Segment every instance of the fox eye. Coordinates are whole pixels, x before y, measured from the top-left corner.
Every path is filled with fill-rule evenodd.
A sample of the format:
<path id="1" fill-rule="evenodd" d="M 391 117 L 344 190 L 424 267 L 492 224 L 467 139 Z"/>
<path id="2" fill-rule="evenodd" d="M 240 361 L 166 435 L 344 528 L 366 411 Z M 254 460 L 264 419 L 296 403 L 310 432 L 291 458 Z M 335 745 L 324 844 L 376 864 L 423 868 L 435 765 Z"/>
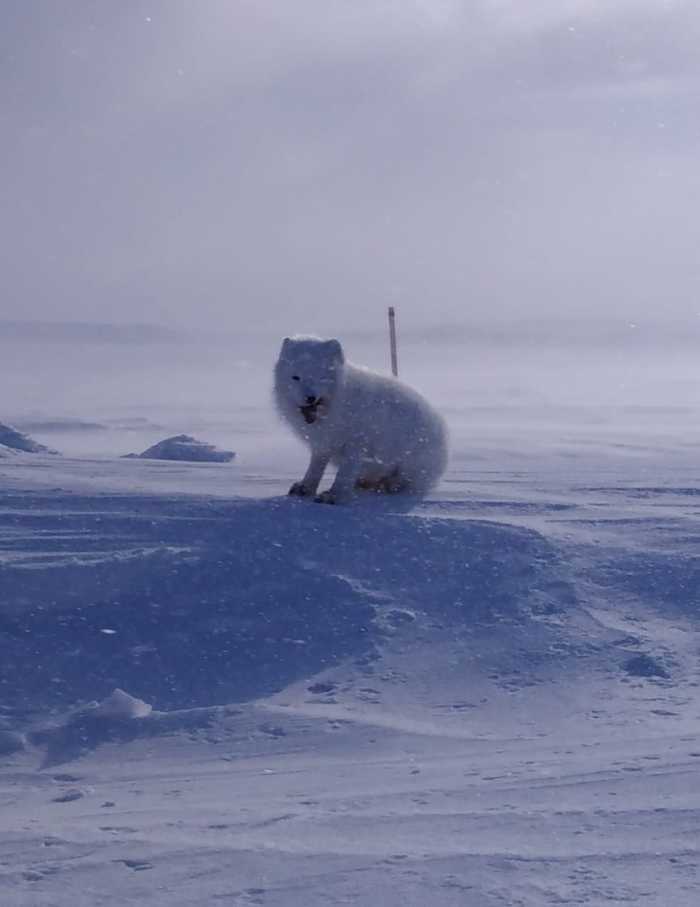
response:
<path id="1" fill-rule="evenodd" d="M 300 381 L 300 376 L 296 375 L 294 375 L 290 377 L 292 377 L 292 380 L 296 381 Z"/>

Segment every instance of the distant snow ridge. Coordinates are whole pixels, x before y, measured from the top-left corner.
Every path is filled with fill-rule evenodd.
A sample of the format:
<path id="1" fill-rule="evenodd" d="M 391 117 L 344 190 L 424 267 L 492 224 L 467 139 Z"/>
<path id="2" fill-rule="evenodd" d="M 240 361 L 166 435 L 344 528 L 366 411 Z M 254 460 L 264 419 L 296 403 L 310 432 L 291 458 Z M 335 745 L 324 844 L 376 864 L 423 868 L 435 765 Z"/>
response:
<path id="1" fill-rule="evenodd" d="M 220 449 L 213 445 L 183 434 L 170 437 L 152 446 L 140 454 L 131 454 L 125 455 L 129 458 L 157 459 L 183 461 L 210 462 L 230 462 L 235 456 L 234 452 Z"/>
<path id="2" fill-rule="evenodd" d="M 57 454 L 57 451 L 51 449 L 35 441 L 26 435 L 6 424 L 0 423 L 0 455 L 18 451 L 30 453 L 40 453 Z"/>
<path id="3" fill-rule="evenodd" d="M 16 423 L 21 429 L 27 432 L 70 432 L 93 431 L 104 431 L 108 429 L 105 424 L 78 419 L 57 417 L 59 418 L 54 418 L 26 420 L 23 419 Z"/>

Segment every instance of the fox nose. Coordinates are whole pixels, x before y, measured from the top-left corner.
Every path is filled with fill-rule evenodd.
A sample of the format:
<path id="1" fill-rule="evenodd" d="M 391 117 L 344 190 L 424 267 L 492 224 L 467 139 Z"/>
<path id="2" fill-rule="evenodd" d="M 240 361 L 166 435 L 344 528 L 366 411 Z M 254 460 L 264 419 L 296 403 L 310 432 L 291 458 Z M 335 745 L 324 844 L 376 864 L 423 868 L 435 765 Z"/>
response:
<path id="1" fill-rule="evenodd" d="M 306 400 L 308 405 L 313 405 L 316 401 L 316 397 L 313 395 L 307 395 Z"/>

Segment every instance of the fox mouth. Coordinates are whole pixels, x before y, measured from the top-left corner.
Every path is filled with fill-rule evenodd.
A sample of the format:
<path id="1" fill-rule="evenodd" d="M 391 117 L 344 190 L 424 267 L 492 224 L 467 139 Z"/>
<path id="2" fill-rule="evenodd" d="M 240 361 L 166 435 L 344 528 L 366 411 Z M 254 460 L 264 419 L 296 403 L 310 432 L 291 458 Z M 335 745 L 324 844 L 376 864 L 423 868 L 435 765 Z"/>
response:
<path id="1" fill-rule="evenodd" d="M 300 410 L 306 424 L 313 424 L 319 416 L 318 409 L 322 406 L 324 402 L 323 398 L 319 398 L 312 403 L 300 406 Z"/>

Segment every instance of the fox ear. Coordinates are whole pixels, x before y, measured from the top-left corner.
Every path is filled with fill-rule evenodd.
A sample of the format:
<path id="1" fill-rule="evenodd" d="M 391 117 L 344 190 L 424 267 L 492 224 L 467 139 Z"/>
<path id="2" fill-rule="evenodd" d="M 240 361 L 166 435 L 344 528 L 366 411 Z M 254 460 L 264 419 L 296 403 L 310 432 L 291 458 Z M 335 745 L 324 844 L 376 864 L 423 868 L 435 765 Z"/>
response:
<path id="1" fill-rule="evenodd" d="M 337 339 L 331 339 L 326 342 L 326 346 L 332 353 L 335 359 L 341 363 L 345 362 L 344 361 L 344 355 L 342 347 L 340 343 Z"/>

